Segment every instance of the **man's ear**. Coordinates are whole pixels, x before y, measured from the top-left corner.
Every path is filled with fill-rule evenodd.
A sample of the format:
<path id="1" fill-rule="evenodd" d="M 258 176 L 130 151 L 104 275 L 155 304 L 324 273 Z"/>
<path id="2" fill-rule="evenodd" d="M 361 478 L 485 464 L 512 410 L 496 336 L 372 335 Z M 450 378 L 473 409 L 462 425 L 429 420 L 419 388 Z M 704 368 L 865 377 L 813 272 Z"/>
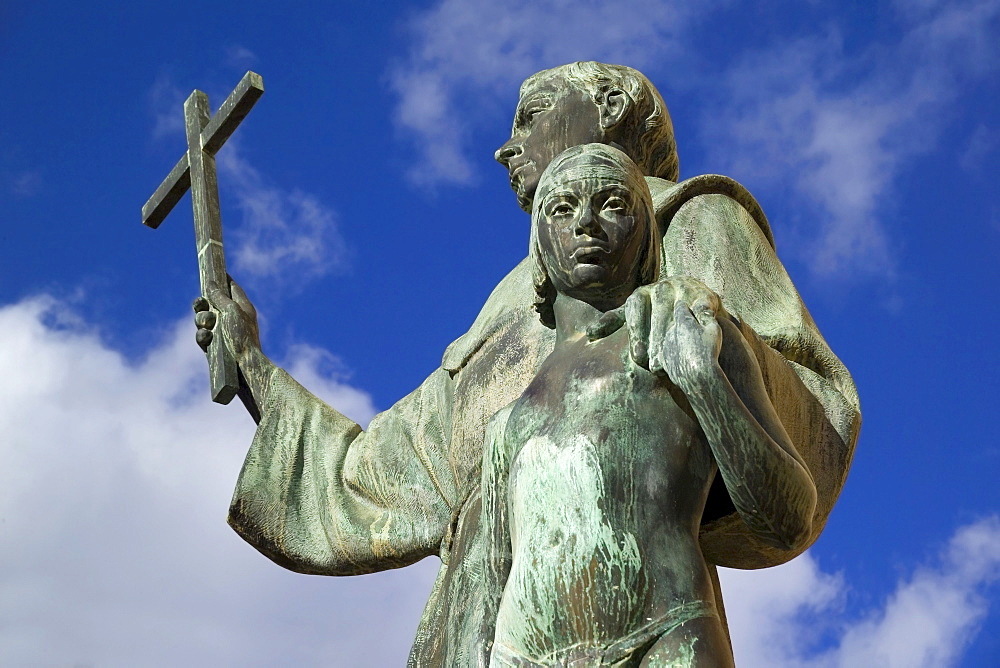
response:
<path id="1" fill-rule="evenodd" d="M 601 126 L 604 130 L 610 130 L 619 124 L 628 114 L 633 104 L 633 100 L 627 92 L 619 88 L 609 87 L 598 91 L 595 100 L 598 106 Z"/>

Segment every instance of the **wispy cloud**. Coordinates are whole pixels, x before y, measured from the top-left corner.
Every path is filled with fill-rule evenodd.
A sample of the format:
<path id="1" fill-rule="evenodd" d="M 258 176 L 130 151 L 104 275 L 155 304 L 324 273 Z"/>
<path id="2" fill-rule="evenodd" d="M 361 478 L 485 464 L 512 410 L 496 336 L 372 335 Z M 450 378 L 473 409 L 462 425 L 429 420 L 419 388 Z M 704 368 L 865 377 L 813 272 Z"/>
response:
<path id="1" fill-rule="evenodd" d="M 670 61 L 685 86 L 717 101 L 705 110 L 702 136 L 712 164 L 739 177 L 746 175 L 784 195 L 798 220 L 777 219 L 782 238 L 794 240 L 792 248 L 820 277 L 895 276 L 899 243 L 886 221 L 898 203 L 898 178 L 910 163 L 935 148 L 938 138 L 955 116 L 955 102 L 998 68 L 997 34 L 1000 3 L 996 0 L 958 0 L 951 2 L 896 3 L 897 37 L 848 49 L 836 25 L 825 25 L 798 38 L 745 54 L 722 78 L 699 83 L 677 66 L 685 51 L 699 52 L 690 31 L 709 16 L 724 17 L 725 1 L 690 6 L 651 0 L 628 4 L 562 1 L 494 3 L 483 0 L 443 0 L 409 20 L 410 47 L 407 56 L 390 71 L 390 82 L 399 99 L 395 122 L 417 149 L 411 178 L 422 185 L 471 182 L 476 176 L 465 147 L 469 134 L 481 124 L 505 122 L 521 79 L 537 70 L 579 59 L 597 59 L 649 69 Z"/>
<path id="2" fill-rule="evenodd" d="M 845 613 L 845 601 L 851 589 L 842 576 L 824 573 L 808 554 L 782 567 L 754 572 L 723 571 L 722 577 L 738 664 L 750 666 L 797 666 L 807 668 L 847 668 L 872 665 L 905 668 L 943 668 L 954 664 L 978 629 L 989 608 L 987 591 L 1000 577 L 1000 518 L 993 516 L 958 529 L 936 563 L 923 565 L 897 583 L 895 590 L 880 606 L 859 615 Z"/>
<path id="3" fill-rule="evenodd" d="M 343 269 L 347 259 L 346 246 L 338 230 L 335 211 L 316 196 L 297 188 L 281 187 L 245 158 L 240 150 L 240 140 L 238 136 L 230 139 L 216 157 L 223 200 L 234 197 L 236 206 L 243 214 L 239 224 L 225 226 L 227 258 L 238 280 L 251 286 L 266 280 L 270 286 L 299 284 L 306 280 Z M 170 77 L 162 76 L 152 86 L 149 97 L 154 122 L 153 139 L 184 137 L 183 104 L 185 97 Z M 236 47 L 236 56 L 244 59 L 254 57 L 249 51 Z M 217 105 L 224 97 L 224 93 L 212 98 Z"/>
<path id="4" fill-rule="evenodd" d="M 221 179 L 235 197 L 237 206 L 243 213 L 241 224 L 226 232 L 231 244 L 234 269 L 242 276 L 249 276 L 251 281 L 295 278 L 297 282 L 343 268 L 346 259 L 346 248 L 337 228 L 335 212 L 318 198 L 297 188 L 287 189 L 276 186 L 240 155 L 238 144 L 231 142 L 216 156 Z"/>
<path id="5" fill-rule="evenodd" d="M 38 194 L 42 190 L 43 184 L 42 176 L 40 170 L 31 170 L 21 172 L 13 176 L 10 180 L 10 190 L 15 196 L 23 198 L 31 197 Z"/>
<path id="6" fill-rule="evenodd" d="M 621 3 L 592 0 L 572 3 L 562 0 L 516 0 L 499 4 L 488 0 L 445 0 L 416 15 L 408 25 L 411 44 L 407 58 L 391 71 L 391 84 L 399 98 L 395 121 L 416 145 L 417 155 L 411 177 L 420 184 L 465 183 L 473 179 L 473 170 L 465 151 L 464 140 L 473 125 L 484 120 L 501 123 L 501 109 L 510 121 L 518 84 L 538 70 L 578 60 L 604 60 L 640 68 L 677 52 L 681 30 L 717 2 L 700 3 L 697 7 L 655 0 Z M 466 100 L 475 100 L 474 109 Z"/>
<path id="7" fill-rule="evenodd" d="M 885 218 L 899 194 L 894 187 L 902 169 L 936 146 L 937 139 L 955 115 L 952 105 L 986 76 L 998 70 L 998 50 L 995 42 L 1000 6 L 996 0 L 959 0 L 955 2 L 901 3 L 898 19 L 903 31 L 895 43 L 874 44 L 859 53 L 845 51 L 842 37 L 834 27 L 776 48 L 749 54 L 728 73 L 720 102 L 704 112 L 704 142 L 713 149 L 714 161 L 738 175 L 752 175 L 782 190 L 790 186 L 792 199 L 803 212 L 798 232 L 805 240 L 799 249 L 818 275 L 843 277 L 860 274 L 894 276 L 896 258 Z"/>
<path id="8" fill-rule="evenodd" d="M 187 96 L 176 84 L 169 75 L 161 74 L 154 82 L 147 95 L 148 107 L 153 119 L 152 137 L 155 141 L 171 136 L 184 136 L 184 127 L 183 104 Z"/>
<path id="9" fill-rule="evenodd" d="M 234 45 L 226 49 L 226 61 L 228 66 L 232 68 L 245 68 L 250 67 L 259 60 L 256 55 L 249 49 L 241 45 Z"/>
<path id="10" fill-rule="evenodd" d="M 102 342 L 99 332 L 54 299 L 42 297 L 0 307 L 0 520 L 3 538 L 0 553 L 0 665 L 218 666 L 223 665 L 403 665 L 437 564 L 361 578 L 318 578 L 293 574 L 264 559 L 224 524 L 229 497 L 253 432 L 253 424 L 238 402 L 223 408 L 209 401 L 204 356 L 194 343 L 189 318 L 167 328 L 163 340 L 139 362 L 131 362 Z M 327 372 L 336 359 L 312 347 L 290 351 L 286 364 L 316 392 L 364 424 L 374 412 L 369 395 Z M 379 628 L 379 642 L 370 643 L 372 628 Z"/>
<path id="11" fill-rule="evenodd" d="M 971 134 L 965 148 L 961 155 L 960 164 L 966 171 L 973 172 L 982 167 L 987 159 L 1000 145 L 1000 128 L 990 127 L 979 123 Z"/>

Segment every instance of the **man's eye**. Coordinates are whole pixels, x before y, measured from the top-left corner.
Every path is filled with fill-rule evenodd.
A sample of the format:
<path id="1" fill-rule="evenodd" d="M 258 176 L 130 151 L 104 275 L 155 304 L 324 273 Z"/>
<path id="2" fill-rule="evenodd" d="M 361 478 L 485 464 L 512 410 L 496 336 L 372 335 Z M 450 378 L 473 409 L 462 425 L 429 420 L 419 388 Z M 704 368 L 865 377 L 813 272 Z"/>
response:
<path id="1" fill-rule="evenodd" d="M 522 124 L 530 124 L 536 116 L 547 109 L 548 107 L 544 105 L 535 105 L 537 106 L 526 107 L 521 113 Z"/>
<path id="2" fill-rule="evenodd" d="M 550 215 L 559 216 L 573 215 L 573 210 L 572 206 L 567 203 L 559 203 L 553 207 L 550 211 Z"/>
<path id="3" fill-rule="evenodd" d="M 623 210 L 627 208 L 627 204 L 623 198 L 615 196 L 608 198 L 605 203 L 603 208 L 606 210 Z"/>

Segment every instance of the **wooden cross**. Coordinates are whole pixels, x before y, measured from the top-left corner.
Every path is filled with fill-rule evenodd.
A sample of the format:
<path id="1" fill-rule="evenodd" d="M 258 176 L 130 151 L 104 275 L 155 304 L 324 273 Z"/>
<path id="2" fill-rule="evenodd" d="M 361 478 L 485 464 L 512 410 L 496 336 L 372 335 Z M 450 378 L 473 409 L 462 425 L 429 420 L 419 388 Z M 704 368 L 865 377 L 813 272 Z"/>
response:
<path id="1" fill-rule="evenodd" d="M 188 149 L 142 208 L 143 224 L 156 229 L 190 187 L 191 193 L 202 296 L 207 297 L 208 286 L 213 283 L 229 293 L 229 284 L 223 251 L 221 221 L 215 159 L 215 154 L 232 134 L 263 93 L 263 77 L 249 70 L 213 117 L 210 112 L 208 96 L 200 90 L 194 90 L 184 104 L 185 123 Z M 227 405 L 239 389 L 238 369 L 236 363 L 227 353 L 221 336 L 214 336 L 206 351 L 210 372 L 212 400 Z"/>

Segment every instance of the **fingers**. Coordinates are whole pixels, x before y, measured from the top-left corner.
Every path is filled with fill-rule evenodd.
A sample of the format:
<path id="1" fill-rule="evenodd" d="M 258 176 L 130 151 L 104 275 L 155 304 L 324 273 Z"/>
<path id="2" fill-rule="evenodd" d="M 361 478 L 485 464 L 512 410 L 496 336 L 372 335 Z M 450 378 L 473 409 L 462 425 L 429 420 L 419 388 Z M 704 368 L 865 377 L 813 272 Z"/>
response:
<path id="1" fill-rule="evenodd" d="M 679 345 L 717 348 L 722 335 L 717 318 L 730 318 L 723 308 L 719 296 L 699 280 L 689 277 L 679 276 L 663 279 L 655 284 L 638 288 L 625 303 L 625 316 L 629 334 L 631 357 L 636 364 L 658 374 L 669 373 L 668 366 L 676 366 L 671 348 Z"/>
<path id="2" fill-rule="evenodd" d="M 198 328 L 195 338 L 197 343 L 206 352 L 214 337 L 213 332 L 209 329 Z"/>
<path id="3" fill-rule="evenodd" d="M 256 320 L 256 310 L 244 291 L 230 276 L 229 279 L 229 285 L 233 301 L 248 315 L 252 318 Z"/>
<path id="4" fill-rule="evenodd" d="M 666 373 L 665 358 L 669 331 L 674 323 L 674 309 L 670 306 L 674 304 L 675 297 L 673 287 L 669 285 L 657 286 L 656 302 L 652 309 L 650 320 L 649 343 L 649 370 L 654 373 L 661 374 Z"/>
<path id="5" fill-rule="evenodd" d="M 692 314 L 703 327 L 708 327 L 711 322 L 714 322 L 717 316 L 717 298 L 713 299 L 714 295 L 710 293 L 699 296 L 691 305 L 690 308 Z"/>
<path id="6" fill-rule="evenodd" d="M 650 330 L 651 303 L 647 288 L 638 288 L 626 301 L 625 308 L 625 318 L 628 329 L 630 345 L 630 351 L 633 361 L 640 367 L 649 369 L 649 354 L 648 343 Z"/>
<path id="7" fill-rule="evenodd" d="M 701 304 L 697 307 L 690 307 L 679 301 L 674 310 L 674 328 L 671 334 L 676 346 L 682 349 L 691 362 L 699 361 L 702 367 L 718 359 L 722 341 L 722 330 L 710 304 Z M 692 368 L 696 368 L 700 365 L 696 363 Z M 677 383 L 679 378 L 672 378 Z"/>
<path id="8" fill-rule="evenodd" d="M 624 311 L 624 306 L 604 313 L 596 323 L 588 328 L 587 335 L 589 341 L 594 341 L 608 336 L 621 328 L 625 322 L 626 318 Z"/>
<path id="9" fill-rule="evenodd" d="M 213 334 L 212 329 L 215 325 L 217 320 L 215 312 L 211 310 L 209 301 L 204 296 L 200 296 L 193 301 L 192 307 L 195 312 L 195 322 L 197 329 L 195 338 L 198 344 L 203 350 L 207 351 L 208 347 L 213 339 Z"/>
<path id="10" fill-rule="evenodd" d="M 201 329 L 213 329 L 217 321 L 217 317 L 214 311 L 209 310 L 196 313 L 195 320 L 196 326 Z"/>
<path id="11" fill-rule="evenodd" d="M 700 324 L 691 308 L 687 304 L 682 301 L 678 301 L 675 305 L 673 311 L 673 320 L 672 324 L 675 329 L 684 330 L 691 330 L 691 328 L 696 327 Z M 672 338 L 679 338 L 675 336 Z"/>
<path id="12" fill-rule="evenodd" d="M 234 303 L 233 299 L 229 296 L 228 292 L 216 283 L 211 282 L 206 286 L 205 297 L 212 307 L 220 311 L 225 310 Z"/>
<path id="13" fill-rule="evenodd" d="M 205 351 L 216 336 L 221 338 L 227 350 L 237 358 L 241 358 L 247 351 L 260 348 L 256 310 L 240 286 L 227 276 L 228 283 L 225 287 L 210 281 L 205 287 L 204 296 L 195 300 L 193 306 L 196 313 L 195 323 L 198 328 L 195 339 Z"/>

